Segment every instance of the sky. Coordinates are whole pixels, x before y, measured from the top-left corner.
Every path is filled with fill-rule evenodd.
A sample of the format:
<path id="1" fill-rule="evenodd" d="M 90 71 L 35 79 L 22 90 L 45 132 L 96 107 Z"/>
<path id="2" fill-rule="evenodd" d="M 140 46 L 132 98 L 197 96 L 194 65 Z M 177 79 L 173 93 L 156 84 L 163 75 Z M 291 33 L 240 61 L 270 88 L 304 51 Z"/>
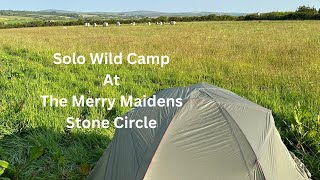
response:
<path id="1" fill-rule="evenodd" d="M 160 0 L 156 1 L 138 0 L 119 0 L 115 1 L 101 0 L 0 0 L 0 9 L 5 10 L 35 10 L 54 9 L 74 11 L 93 12 L 121 12 L 139 10 L 159 11 L 166 12 L 189 12 L 198 11 L 221 12 L 240 12 L 244 13 L 257 12 L 284 11 L 294 11 L 299 5 L 307 5 L 316 7 L 317 9 L 320 8 L 320 0 L 219 0 L 221 1 L 215 0 Z"/>

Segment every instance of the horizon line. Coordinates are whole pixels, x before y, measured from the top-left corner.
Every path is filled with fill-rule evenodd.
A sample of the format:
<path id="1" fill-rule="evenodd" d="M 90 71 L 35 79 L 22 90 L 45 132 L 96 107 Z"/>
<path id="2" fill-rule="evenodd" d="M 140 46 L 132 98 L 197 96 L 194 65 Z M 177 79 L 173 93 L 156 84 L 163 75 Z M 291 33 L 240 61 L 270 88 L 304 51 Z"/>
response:
<path id="1" fill-rule="evenodd" d="M 246 14 L 262 12 L 260 13 L 279 12 L 294 12 L 295 10 L 289 10 L 280 11 L 282 10 L 268 11 L 262 11 L 248 12 L 244 12 L 238 11 L 240 12 L 234 11 L 204 11 L 167 11 L 149 10 L 133 10 L 115 11 L 97 11 L 75 10 L 57 9 L 48 9 L 34 10 L 28 9 L 30 10 L 16 9 L 0 9 L 0 11 L 24 11 L 37 12 L 53 10 L 50 12 L 59 11 L 64 11 L 72 13 L 72 12 L 77 13 L 117 13 L 136 12 L 148 12 L 167 13 L 231 13 L 229 14 L 234 13 Z"/>

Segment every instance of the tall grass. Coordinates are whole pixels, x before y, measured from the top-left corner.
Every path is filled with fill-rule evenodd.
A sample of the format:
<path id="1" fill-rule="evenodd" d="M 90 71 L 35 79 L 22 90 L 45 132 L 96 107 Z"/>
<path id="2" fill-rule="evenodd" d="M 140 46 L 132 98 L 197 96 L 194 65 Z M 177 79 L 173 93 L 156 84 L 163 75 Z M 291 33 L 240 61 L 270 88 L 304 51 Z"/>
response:
<path id="1" fill-rule="evenodd" d="M 85 95 L 93 97 L 118 97 L 123 94 L 141 97 L 169 87 L 183 86 L 201 82 L 205 82 L 228 89 L 272 110 L 282 138 L 290 150 L 303 160 L 312 173 L 314 179 L 320 179 L 320 33 L 320 21 L 298 21 L 292 22 L 220 22 L 182 23 L 175 26 L 129 26 L 100 28 L 71 27 L 64 29 L 60 27 L 34 28 L 0 30 L 0 159 L 10 162 L 11 170 L 7 172 L 7 177 L 24 179 L 32 177 L 42 177 L 58 179 L 78 179 L 86 176 L 92 166 L 99 158 L 113 135 L 114 129 L 101 130 L 97 129 L 77 129 L 67 130 L 65 120 L 67 116 L 94 118 L 111 118 L 120 115 L 129 110 L 118 105 L 111 111 L 101 108 L 45 108 L 41 106 L 40 95 L 53 95 L 59 97 L 70 97 L 74 95 Z M 171 56 L 171 63 L 164 68 L 152 66 L 126 65 L 117 66 L 103 65 L 54 65 L 52 55 L 56 52 L 67 54 L 74 52 L 85 55 L 91 52 L 110 52 L 135 52 L 142 55 L 154 54 Z M 102 83 L 107 73 L 118 74 L 122 79 L 120 87 L 103 87 Z"/>

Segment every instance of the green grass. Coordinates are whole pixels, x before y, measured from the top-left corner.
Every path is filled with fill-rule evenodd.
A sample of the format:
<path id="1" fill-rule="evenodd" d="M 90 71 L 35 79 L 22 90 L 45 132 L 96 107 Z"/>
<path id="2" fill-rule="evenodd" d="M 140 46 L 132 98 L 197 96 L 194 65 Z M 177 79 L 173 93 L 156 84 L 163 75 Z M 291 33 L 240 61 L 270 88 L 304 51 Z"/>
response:
<path id="1" fill-rule="evenodd" d="M 95 129 L 85 130 L 78 129 L 67 130 L 65 120 L 67 116 L 94 118 L 111 118 L 121 115 L 128 110 L 117 105 L 111 112 L 101 108 L 45 108 L 41 106 L 40 95 L 52 95 L 60 97 L 68 97 L 81 94 L 94 97 L 118 97 L 123 94 L 138 97 L 152 94 L 159 90 L 171 87 L 183 86 L 201 82 L 205 82 L 228 89 L 272 110 L 282 138 L 290 150 L 300 157 L 311 171 L 315 180 L 320 178 L 320 42 L 320 21 L 279 21 L 277 22 L 220 22 L 182 23 L 175 26 L 128 26 L 101 28 L 70 27 L 66 30 L 61 27 L 29 28 L 0 30 L 0 160 L 9 161 L 11 168 L 5 176 L 18 179 L 36 178 L 65 179 L 81 179 L 87 175 L 91 166 L 98 160 L 114 133 L 114 129 L 102 130 Z M 108 51 L 128 53 L 167 55 L 171 56 L 171 64 L 163 68 L 152 66 L 131 66 L 125 64 L 120 66 L 66 65 L 54 65 L 52 56 L 54 52 L 86 54 L 93 52 L 110 52 Z M 120 87 L 101 87 L 107 73 L 118 74 L 122 79 Z"/>
<path id="2" fill-rule="evenodd" d="M 17 16 L 0 16 L 0 21 L 15 20 L 32 20 L 32 18 L 31 17 Z"/>
<path id="3" fill-rule="evenodd" d="M 0 22 L 5 22 L 9 24 L 21 23 L 28 22 L 32 21 L 34 19 L 30 17 L 16 16 L 0 16 Z"/>

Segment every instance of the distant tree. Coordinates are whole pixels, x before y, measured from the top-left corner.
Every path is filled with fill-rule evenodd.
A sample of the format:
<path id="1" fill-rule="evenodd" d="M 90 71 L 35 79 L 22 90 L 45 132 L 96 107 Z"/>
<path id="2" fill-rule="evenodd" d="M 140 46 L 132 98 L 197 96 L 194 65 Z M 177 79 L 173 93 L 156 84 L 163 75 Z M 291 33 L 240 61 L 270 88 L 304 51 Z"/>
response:
<path id="1" fill-rule="evenodd" d="M 299 6 L 297 10 L 296 11 L 296 12 L 309 13 L 318 13 L 317 9 L 313 7 L 306 6 L 302 5 L 304 6 Z"/>
<path id="2" fill-rule="evenodd" d="M 183 17 L 169 17 L 168 20 L 171 21 L 183 21 Z"/>
<path id="3" fill-rule="evenodd" d="M 217 19 L 217 15 L 213 14 L 209 14 L 211 15 L 208 15 L 208 20 L 213 21 Z"/>
<path id="4" fill-rule="evenodd" d="M 141 18 L 140 21 L 141 22 L 145 23 L 146 22 L 150 22 L 152 20 L 148 17 L 143 17 L 145 18 Z"/>
<path id="5" fill-rule="evenodd" d="M 161 16 L 157 18 L 157 21 L 166 22 L 168 21 L 168 17 L 164 16 Z"/>

